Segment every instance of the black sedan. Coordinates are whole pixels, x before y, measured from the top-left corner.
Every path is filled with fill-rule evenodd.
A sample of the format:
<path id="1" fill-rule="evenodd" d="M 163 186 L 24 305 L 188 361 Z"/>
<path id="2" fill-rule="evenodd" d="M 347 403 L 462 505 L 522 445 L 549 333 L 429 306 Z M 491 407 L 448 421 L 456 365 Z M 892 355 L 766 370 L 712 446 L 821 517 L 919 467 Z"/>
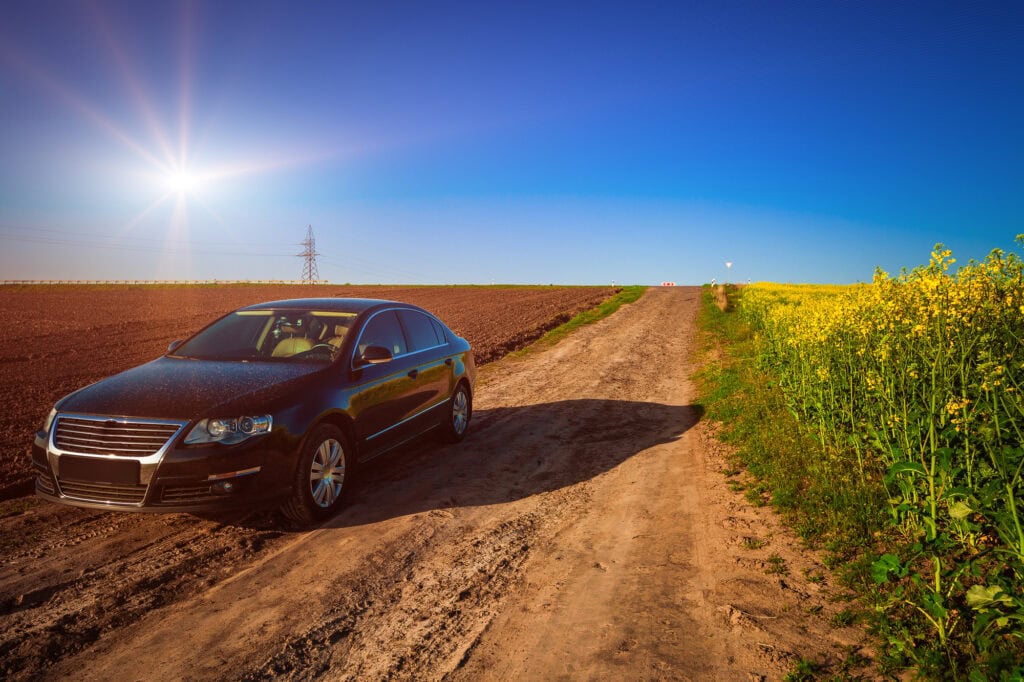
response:
<path id="1" fill-rule="evenodd" d="M 327 517 L 337 509 L 356 466 L 426 432 L 435 431 L 451 443 L 463 439 L 471 417 L 475 367 L 470 345 L 429 312 L 413 305 L 381 300 L 327 298 L 276 301 L 249 306 L 223 316 L 183 342 L 173 342 L 166 356 L 80 389 L 57 402 L 31 448 L 38 494 L 46 499 L 75 506 L 134 511 L 208 511 L 234 507 L 280 504 L 285 514 L 305 524 Z"/>

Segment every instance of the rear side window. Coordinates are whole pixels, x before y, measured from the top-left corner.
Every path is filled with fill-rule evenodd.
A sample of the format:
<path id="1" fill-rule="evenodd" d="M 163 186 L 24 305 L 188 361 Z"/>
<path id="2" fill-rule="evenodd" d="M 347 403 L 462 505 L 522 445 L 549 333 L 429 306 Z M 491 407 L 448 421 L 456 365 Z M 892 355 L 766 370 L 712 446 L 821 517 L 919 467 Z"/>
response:
<path id="1" fill-rule="evenodd" d="M 411 352 L 434 347 L 440 345 L 433 325 L 429 317 L 421 313 L 410 310 L 400 310 L 399 315 L 408 337 Z"/>
<path id="2" fill-rule="evenodd" d="M 362 333 L 357 350 L 360 354 L 369 346 L 380 346 L 386 348 L 396 356 L 406 353 L 406 343 L 396 315 L 394 311 L 389 310 L 375 315 L 369 322 Z"/>
<path id="3" fill-rule="evenodd" d="M 448 342 L 445 333 L 444 328 L 437 320 L 431 319 L 431 323 L 434 328 L 435 332 L 440 344 L 444 344 Z"/>

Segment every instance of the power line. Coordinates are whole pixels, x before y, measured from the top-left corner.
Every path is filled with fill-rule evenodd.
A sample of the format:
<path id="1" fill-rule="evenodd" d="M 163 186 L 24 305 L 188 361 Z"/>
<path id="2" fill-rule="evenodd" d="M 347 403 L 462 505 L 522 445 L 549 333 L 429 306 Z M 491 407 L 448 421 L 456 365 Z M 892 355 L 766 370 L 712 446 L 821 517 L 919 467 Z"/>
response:
<path id="1" fill-rule="evenodd" d="M 125 237 L 88 232 L 47 228 L 32 228 L 0 223 L 0 242 L 24 242 L 44 246 L 117 252 L 122 251 L 163 255 L 174 254 L 197 256 L 234 257 L 259 257 L 290 258 L 298 256 L 308 260 L 304 264 L 302 281 L 320 281 L 319 266 L 321 260 L 332 272 L 332 280 L 341 281 L 357 272 L 379 281 L 398 280 L 429 282 L 433 280 L 432 276 L 386 262 L 371 260 L 347 252 L 342 258 L 332 258 L 317 251 L 311 227 L 307 229 L 307 239 L 300 243 L 305 248 L 301 254 L 295 254 L 240 250 L 224 242 L 159 238 L 136 236 Z M 251 247 L 270 247 L 288 242 L 253 242 L 244 244 Z M 17 234 L 20 232 L 35 232 L 35 234 Z M 334 271 L 340 272 L 338 277 L 333 277 Z"/>
<path id="2" fill-rule="evenodd" d="M 79 239 L 65 239 L 43 236 L 0 235 L 3 241 L 16 241 L 58 246 L 66 246 L 78 248 L 92 248 L 106 250 L 117 250 L 161 254 L 181 254 L 227 256 L 258 257 L 280 257 L 286 254 L 237 251 L 227 250 L 223 248 L 217 248 L 213 250 L 209 247 L 185 248 L 171 248 L 140 244 L 136 245 L 111 242 L 106 243 L 95 241 Z"/>
<path id="3" fill-rule="evenodd" d="M 386 280 L 397 277 L 410 279 L 415 281 L 426 282 L 432 281 L 432 277 L 422 273 L 388 265 L 346 254 L 343 260 L 336 259 L 321 255 L 321 260 L 330 265 L 345 268 L 346 272 L 357 270 L 382 280 Z M 332 281 L 339 281 L 339 278 L 332 277 Z"/>
<path id="4" fill-rule="evenodd" d="M 164 245 L 169 244 L 178 244 L 192 247 L 223 246 L 224 240 L 207 240 L 181 239 L 169 237 L 161 237 L 143 236 L 135 234 L 114 234 L 51 228 L 34 226 L 30 227 L 4 223 L 0 223 L 0 237 L 18 238 L 17 234 L 9 234 L 10 232 L 36 234 L 41 232 L 54 234 L 53 239 L 69 238 L 74 239 L 78 237 L 109 241 L 114 240 L 127 239 L 134 244 L 140 242 L 152 242 Z M 246 239 L 246 245 L 261 247 L 277 247 L 294 243 L 288 242 L 256 242 Z"/>

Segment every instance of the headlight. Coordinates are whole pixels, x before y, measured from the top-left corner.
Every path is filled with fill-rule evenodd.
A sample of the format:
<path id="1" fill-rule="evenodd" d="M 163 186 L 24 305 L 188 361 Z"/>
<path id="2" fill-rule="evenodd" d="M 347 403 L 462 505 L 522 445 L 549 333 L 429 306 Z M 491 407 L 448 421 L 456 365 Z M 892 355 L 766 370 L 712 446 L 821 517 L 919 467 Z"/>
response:
<path id="1" fill-rule="evenodd" d="M 272 417 L 268 415 L 260 416 L 246 416 L 234 418 L 214 418 L 201 420 L 194 426 L 185 438 L 185 444 L 212 443 L 234 444 L 253 436 L 269 432 L 272 426 Z"/>
<path id="2" fill-rule="evenodd" d="M 43 431 L 48 434 L 55 418 L 57 414 L 56 408 L 54 406 L 51 410 L 45 421 L 43 428 Z"/>

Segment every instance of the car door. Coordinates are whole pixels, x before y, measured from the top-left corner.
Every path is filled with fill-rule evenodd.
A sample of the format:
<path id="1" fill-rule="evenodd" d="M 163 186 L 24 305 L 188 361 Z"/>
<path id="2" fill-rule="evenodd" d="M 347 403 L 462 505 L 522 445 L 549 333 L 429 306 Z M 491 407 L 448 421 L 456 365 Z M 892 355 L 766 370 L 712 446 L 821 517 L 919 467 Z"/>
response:
<path id="1" fill-rule="evenodd" d="M 417 373 L 413 372 L 414 360 L 409 356 L 406 339 L 394 309 L 376 312 L 365 324 L 353 349 L 352 370 L 355 387 L 350 403 L 357 435 L 362 445 L 363 455 L 371 456 L 408 437 L 409 426 L 404 421 L 419 403 Z M 363 350 L 370 346 L 382 346 L 394 355 L 391 361 L 379 364 L 362 364 L 359 359 Z"/>
<path id="2" fill-rule="evenodd" d="M 451 390 L 453 370 L 451 361 L 444 356 L 444 338 L 438 338 L 434 323 L 429 316 L 419 311 L 408 309 L 402 309 L 397 312 L 408 342 L 410 357 L 415 358 L 415 366 L 410 370 L 415 372 L 417 405 L 413 414 L 417 422 L 417 429 L 422 430 L 437 424 Z"/>

